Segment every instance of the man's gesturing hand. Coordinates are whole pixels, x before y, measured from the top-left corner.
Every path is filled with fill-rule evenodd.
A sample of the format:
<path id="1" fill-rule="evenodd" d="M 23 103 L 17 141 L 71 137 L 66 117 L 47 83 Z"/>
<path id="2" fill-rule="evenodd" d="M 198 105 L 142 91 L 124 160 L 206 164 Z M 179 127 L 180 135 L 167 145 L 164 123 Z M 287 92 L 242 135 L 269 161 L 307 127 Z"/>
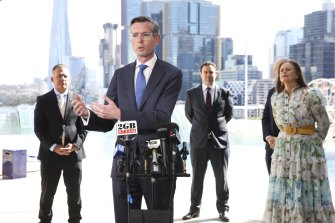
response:
<path id="1" fill-rule="evenodd" d="M 83 100 L 79 95 L 74 95 L 73 99 L 71 103 L 72 107 L 73 107 L 73 111 L 79 116 L 83 117 L 84 118 L 88 117 L 89 113 L 88 109 Z"/>
<path id="2" fill-rule="evenodd" d="M 91 106 L 92 111 L 99 117 L 101 118 L 113 120 L 112 119 L 120 120 L 121 113 L 120 109 L 116 106 L 114 102 L 106 96 L 104 96 L 104 98 L 107 103 L 106 105 L 95 102 L 92 103 Z"/>

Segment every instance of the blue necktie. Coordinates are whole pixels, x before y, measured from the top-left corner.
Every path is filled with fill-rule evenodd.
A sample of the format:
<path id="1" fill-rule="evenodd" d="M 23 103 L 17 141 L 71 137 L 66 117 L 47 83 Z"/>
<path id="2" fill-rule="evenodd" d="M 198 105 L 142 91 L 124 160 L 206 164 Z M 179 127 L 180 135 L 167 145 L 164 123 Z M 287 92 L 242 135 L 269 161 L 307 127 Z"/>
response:
<path id="1" fill-rule="evenodd" d="M 148 66 L 144 64 L 140 64 L 139 67 L 139 71 L 137 75 L 136 84 L 136 93 L 135 91 L 136 97 L 136 101 L 137 109 L 139 109 L 140 104 L 142 96 L 144 92 L 144 90 L 146 86 L 146 82 L 145 77 L 143 72 Z"/>

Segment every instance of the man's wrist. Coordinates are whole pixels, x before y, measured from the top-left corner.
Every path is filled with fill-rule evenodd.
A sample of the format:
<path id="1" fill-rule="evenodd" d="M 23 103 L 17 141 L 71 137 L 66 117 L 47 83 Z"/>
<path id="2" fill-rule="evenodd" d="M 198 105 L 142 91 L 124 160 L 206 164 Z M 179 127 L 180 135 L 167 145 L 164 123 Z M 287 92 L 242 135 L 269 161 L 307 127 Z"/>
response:
<path id="1" fill-rule="evenodd" d="M 75 144 L 72 145 L 72 150 L 77 151 L 81 149 Z"/>

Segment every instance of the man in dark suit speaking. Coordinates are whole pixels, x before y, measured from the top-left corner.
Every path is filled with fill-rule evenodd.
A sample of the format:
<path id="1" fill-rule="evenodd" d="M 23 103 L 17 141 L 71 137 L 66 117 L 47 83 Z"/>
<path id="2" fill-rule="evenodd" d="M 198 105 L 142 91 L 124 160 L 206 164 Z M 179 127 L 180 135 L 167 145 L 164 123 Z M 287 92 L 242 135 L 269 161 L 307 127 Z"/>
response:
<path id="1" fill-rule="evenodd" d="M 51 79 L 55 88 L 45 94 L 38 97 L 34 113 L 34 131 L 40 142 L 38 158 L 41 162 L 41 186 L 42 188 L 40 200 L 40 208 L 39 213 L 40 223 L 50 223 L 53 217 L 52 208 L 53 201 L 62 172 L 66 188 L 68 205 L 69 223 L 79 223 L 81 219 L 81 201 L 80 188 L 82 177 L 82 165 L 81 160 L 85 158 L 85 154 L 83 146 L 87 133 L 82 124 L 80 118 L 73 112 L 70 100 L 73 98 L 74 93 L 68 89 L 70 85 L 70 74 L 68 69 L 62 64 L 53 66 Z"/>
<path id="2" fill-rule="evenodd" d="M 171 116 L 175 106 L 182 83 L 182 74 L 181 70 L 157 57 L 154 51 L 160 40 L 160 33 L 158 24 L 150 18 L 142 16 L 133 19 L 130 24 L 129 33 L 132 46 L 137 57 L 136 61 L 125 66 L 115 71 L 105 97 L 105 104 L 92 103 L 90 112 L 80 97 L 76 97 L 72 104 L 77 114 L 83 117 L 87 129 L 90 130 L 106 132 L 112 130 L 117 120 L 124 121 L 137 120 L 138 136 L 131 141 L 130 150 L 136 155 L 140 165 L 137 170 L 138 174 L 144 173 L 143 166 L 143 152 L 146 146 L 146 142 L 150 140 L 157 139 L 157 129 L 162 125 L 171 121 Z M 155 210 L 172 210 L 174 191 L 173 185 L 174 181 L 171 177 L 160 177 L 156 179 L 154 194 L 155 199 L 152 203 L 152 190 L 151 179 L 147 177 L 139 177 L 133 176 L 128 179 L 130 201 L 129 206 L 130 209 L 141 209 L 142 196 L 144 196 L 146 203 L 148 209 L 152 209 L 153 204 Z M 115 223 L 128 223 L 127 184 L 125 175 L 118 172 L 117 162 L 114 159 L 112 170 L 113 194 L 114 201 L 115 219 Z"/>
<path id="3" fill-rule="evenodd" d="M 227 222 L 229 220 L 226 213 L 229 209 L 228 203 L 229 193 L 227 179 L 227 173 L 229 154 L 229 149 L 228 132 L 226 124 L 233 118 L 233 103 L 229 91 L 215 84 L 215 80 L 217 76 L 217 72 L 215 64 L 211 62 L 204 62 L 200 68 L 200 73 L 202 84 L 187 91 L 185 107 L 185 115 L 192 125 L 190 137 L 190 152 L 192 168 L 191 205 L 189 212 L 183 218 L 184 221 L 192 218 L 198 217 L 200 213 L 200 208 L 203 190 L 203 184 L 208 162 L 210 160 L 213 168 L 216 184 L 216 191 L 217 199 L 216 204 L 220 220 Z"/>

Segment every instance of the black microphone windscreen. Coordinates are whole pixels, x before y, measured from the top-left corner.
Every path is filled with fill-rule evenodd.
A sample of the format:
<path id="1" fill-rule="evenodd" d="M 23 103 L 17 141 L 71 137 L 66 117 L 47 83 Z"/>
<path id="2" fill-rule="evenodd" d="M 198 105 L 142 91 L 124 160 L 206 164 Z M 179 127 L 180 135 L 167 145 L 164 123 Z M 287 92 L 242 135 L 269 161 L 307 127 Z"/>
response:
<path id="1" fill-rule="evenodd" d="M 157 129 L 157 134 L 158 138 L 162 139 L 163 138 L 167 138 L 168 136 L 168 125 L 166 124 L 160 124 L 158 128 Z"/>
<path id="2" fill-rule="evenodd" d="M 172 122 L 168 124 L 168 127 L 171 131 L 171 129 L 177 129 L 177 131 L 179 131 L 179 127 L 178 124 Z"/>

